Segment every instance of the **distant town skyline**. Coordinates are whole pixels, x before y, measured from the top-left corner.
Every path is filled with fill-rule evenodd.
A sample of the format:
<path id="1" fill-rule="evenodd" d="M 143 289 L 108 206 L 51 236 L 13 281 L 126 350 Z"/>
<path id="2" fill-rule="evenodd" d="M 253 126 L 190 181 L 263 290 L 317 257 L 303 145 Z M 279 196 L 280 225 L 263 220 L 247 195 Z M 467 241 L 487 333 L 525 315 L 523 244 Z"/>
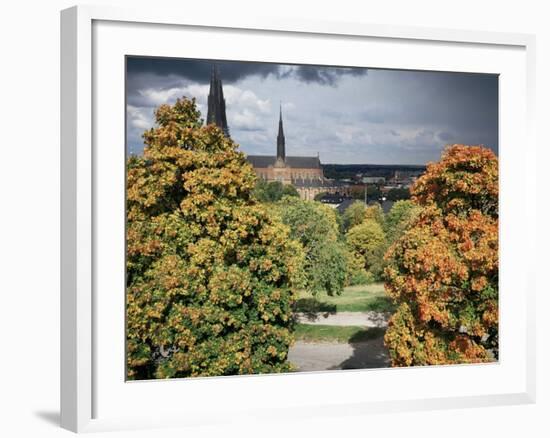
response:
<path id="1" fill-rule="evenodd" d="M 496 75 L 355 68 L 278 64 L 232 61 L 216 61 L 223 83 L 229 129 L 233 139 L 245 153 L 253 155 L 273 155 L 276 149 L 279 112 L 281 103 L 285 126 L 286 146 L 288 155 L 310 156 L 319 154 L 322 164 L 423 164 L 438 160 L 445 145 L 456 143 L 486 145 L 498 154 L 498 79 Z M 153 112 L 160 104 L 174 102 L 179 96 L 195 97 L 202 116 L 206 120 L 207 99 L 212 61 L 187 59 L 127 57 L 127 151 L 136 155 L 143 151 L 142 133 L 154 125 Z"/>

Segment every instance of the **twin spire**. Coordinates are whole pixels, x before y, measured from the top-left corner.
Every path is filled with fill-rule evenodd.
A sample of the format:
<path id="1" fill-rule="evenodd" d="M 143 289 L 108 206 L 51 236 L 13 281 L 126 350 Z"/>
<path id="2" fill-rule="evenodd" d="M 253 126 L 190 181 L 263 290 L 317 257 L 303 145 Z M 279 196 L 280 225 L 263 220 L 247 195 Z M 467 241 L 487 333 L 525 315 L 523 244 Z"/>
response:
<path id="1" fill-rule="evenodd" d="M 219 72 L 218 65 L 214 64 L 211 71 L 210 88 L 208 98 L 207 124 L 214 124 L 220 128 L 226 137 L 230 137 L 229 127 L 228 127 L 226 114 L 225 101 L 223 93 L 222 83 Z M 283 128 L 282 113 L 282 105 L 280 102 L 280 111 L 279 126 L 277 138 L 277 160 L 284 162 L 286 158 L 285 145 L 285 140 Z"/>

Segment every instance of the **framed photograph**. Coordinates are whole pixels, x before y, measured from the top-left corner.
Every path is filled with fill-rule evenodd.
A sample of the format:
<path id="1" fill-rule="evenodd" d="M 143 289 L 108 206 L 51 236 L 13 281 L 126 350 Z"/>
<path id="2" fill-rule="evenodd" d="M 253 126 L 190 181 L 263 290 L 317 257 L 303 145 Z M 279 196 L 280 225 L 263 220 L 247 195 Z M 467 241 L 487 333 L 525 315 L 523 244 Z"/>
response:
<path id="1" fill-rule="evenodd" d="M 61 12 L 62 155 L 61 426 L 76 432 L 231 422 L 249 418 L 269 419 L 526 403 L 534 402 L 534 308 L 528 253 L 534 243 L 534 214 L 526 206 L 534 202 L 533 78 L 534 37 L 528 35 L 271 19 L 231 22 L 158 10 L 142 11 L 78 6 Z"/>

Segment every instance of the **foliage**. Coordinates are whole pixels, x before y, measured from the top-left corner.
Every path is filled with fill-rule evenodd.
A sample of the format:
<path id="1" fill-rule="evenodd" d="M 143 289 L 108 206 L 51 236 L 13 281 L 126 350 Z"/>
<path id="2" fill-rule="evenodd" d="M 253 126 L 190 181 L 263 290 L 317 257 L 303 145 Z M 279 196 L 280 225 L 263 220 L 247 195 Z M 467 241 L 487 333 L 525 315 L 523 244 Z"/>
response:
<path id="1" fill-rule="evenodd" d="M 374 280 L 374 276 L 369 272 L 365 269 L 365 265 L 363 257 L 358 257 L 356 253 L 350 249 L 349 245 L 346 244 L 346 250 L 345 254 L 346 260 L 346 269 L 345 286 L 351 286 L 371 284 Z"/>
<path id="2" fill-rule="evenodd" d="M 346 272 L 346 265 L 345 246 L 339 240 L 339 232 L 338 213 L 330 207 L 315 201 L 307 201 L 292 197 L 285 197 L 276 205 L 277 211 L 283 223 L 290 227 L 290 237 L 301 243 L 305 253 L 305 263 L 304 268 L 306 280 L 306 289 L 314 294 L 323 291 L 330 295 L 342 293 Z"/>
<path id="3" fill-rule="evenodd" d="M 415 184 L 412 191 L 414 201 L 424 207 L 413 224 L 390 248 L 386 255 L 388 266 L 385 271 L 386 290 L 396 303 L 399 310 L 391 317 L 385 339 L 394 366 L 483 362 L 498 359 L 498 159 L 491 150 L 481 147 L 454 145 L 445 150 L 440 162 L 429 165 L 425 174 Z"/>
<path id="4" fill-rule="evenodd" d="M 371 271 L 367 271 L 363 268 L 356 270 L 351 272 L 348 285 L 351 286 L 364 285 L 368 285 L 372 284 L 376 281 L 375 277 Z"/>
<path id="5" fill-rule="evenodd" d="M 365 219 L 370 220 L 377 222 L 380 226 L 384 227 L 385 220 L 384 213 L 380 204 L 379 203 L 375 203 L 371 205 L 370 205 L 366 208 L 365 215 Z"/>
<path id="6" fill-rule="evenodd" d="M 381 192 L 378 186 L 374 184 L 366 184 L 367 195 L 368 201 L 373 200 L 378 200 L 381 196 Z M 364 201 L 365 197 L 365 185 L 358 185 L 356 186 L 352 186 L 350 192 L 350 196 L 355 199 L 362 200 Z"/>
<path id="7" fill-rule="evenodd" d="M 391 244 L 404 234 L 406 230 L 414 221 L 420 212 L 421 208 L 410 200 L 399 200 L 392 205 L 392 207 L 385 217 L 384 229 L 388 240 L 388 243 Z"/>
<path id="8" fill-rule="evenodd" d="M 262 180 L 257 180 L 254 190 L 254 196 L 261 202 L 271 203 L 272 202 L 276 202 L 280 200 L 285 196 L 294 196 L 298 197 L 299 193 L 293 185 L 288 184 L 284 185 L 278 181 L 273 181 L 269 182 Z"/>
<path id="9" fill-rule="evenodd" d="M 383 255 L 386 241 L 384 232 L 380 224 L 374 220 L 368 219 L 362 223 L 351 228 L 346 234 L 346 242 L 354 258 L 359 262 L 360 268 L 371 273 L 377 280 L 381 275 Z"/>
<path id="10" fill-rule="evenodd" d="M 366 207 L 363 201 L 354 201 L 350 206 L 346 208 L 342 215 L 342 221 L 344 230 L 348 230 L 352 227 L 361 223 L 365 220 L 365 215 Z"/>
<path id="11" fill-rule="evenodd" d="M 173 105 L 162 105 L 155 111 L 156 127 L 143 133 L 146 145 L 143 156 L 129 158 L 127 165 L 127 359 L 129 379 L 138 379 L 278 372 L 289 370 L 287 360 L 288 348 L 292 341 L 291 311 L 301 279 L 303 256 L 300 246 L 289 239 L 289 229 L 271 217 L 252 195 L 255 179 L 253 170 L 235 144 L 213 125 L 203 126 L 194 100 L 182 98 Z"/>
<path id="12" fill-rule="evenodd" d="M 445 151 L 440 162 L 429 165 L 425 175 L 418 180 L 413 189 L 414 200 L 421 205 L 434 204 L 440 208 L 443 214 L 452 213 L 463 216 L 472 210 L 477 210 L 492 218 L 498 219 L 498 159 L 490 149 L 479 146 L 454 145 Z"/>
<path id="13" fill-rule="evenodd" d="M 411 194 L 409 189 L 407 188 L 393 188 L 388 191 L 386 197 L 388 200 L 393 201 L 406 200 L 411 198 Z"/>

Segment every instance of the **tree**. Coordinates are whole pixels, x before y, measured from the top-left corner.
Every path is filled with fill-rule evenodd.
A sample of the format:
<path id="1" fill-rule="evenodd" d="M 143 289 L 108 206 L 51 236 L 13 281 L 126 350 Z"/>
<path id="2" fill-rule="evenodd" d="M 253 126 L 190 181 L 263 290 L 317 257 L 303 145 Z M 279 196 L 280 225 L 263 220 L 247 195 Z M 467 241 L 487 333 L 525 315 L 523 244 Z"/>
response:
<path id="1" fill-rule="evenodd" d="M 298 192 L 294 186 L 289 184 L 284 185 L 278 181 L 273 181 L 269 182 L 262 180 L 258 180 L 255 187 L 254 192 L 255 197 L 261 202 L 270 203 L 279 201 L 284 196 L 299 196 Z"/>
<path id="2" fill-rule="evenodd" d="M 392 243 L 402 236 L 406 230 L 416 218 L 420 212 L 421 208 L 410 200 L 399 200 L 393 204 L 390 210 L 385 217 L 384 228 L 388 241 L 388 245 Z"/>
<path id="3" fill-rule="evenodd" d="M 303 256 L 300 246 L 289 239 L 289 228 L 271 217 L 252 195 L 255 179 L 253 170 L 235 144 L 213 125 L 203 126 L 195 101 L 182 98 L 173 105 L 161 105 L 155 112 L 156 126 L 144 133 L 146 146 L 142 157 L 130 157 L 127 166 L 127 366 L 129 379 L 139 379 L 277 372 L 289 370 L 287 355 L 292 339 L 291 311 L 301 279 Z"/>
<path id="4" fill-rule="evenodd" d="M 342 219 L 344 230 L 348 230 L 352 227 L 358 225 L 364 221 L 365 217 L 366 207 L 364 202 L 360 201 L 354 201 L 350 206 L 346 208 L 342 215 Z"/>
<path id="5" fill-rule="evenodd" d="M 366 208 L 365 215 L 365 219 L 369 220 L 369 219 L 374 221 L 376 222 L 382 227 L 384 226 L 385 220 L 384 213 L 380 204 L 379 203 L 375 203 L 371 205 L 370 205 Z"/>
<path id="6" fill-rule="evenodd" d="M 408 188 L 393 188 L 388 191 L 387 195 L 387 199 L 392 201 L 405 200 L 410 199 L 411 196 L 410 191 Z"/>
<path id="7" fill-rule="evenodd" d="M 344 245 L 339 240 L 339 230 L 338 215 L 335 210 L 319 202 L 302 200 L 294 197 L 285 197 L 276 205 L 277 213 L 284 224 L 290 226 L 290 237 L 298 241 L 302 245 L 305 255 L 305 263 L 304 268 L 306 280 L 305 287 L 314 294 L 325 292 L 329 295 L 340 294 L 343 290 L 346 273 L 346 258 Z"/>
<path id="8" fill-rule="evenodd" d="M 366 187 L 368 200 L 378 200 L 381 196 L 381 192 L 378 186 L 374 184 L 367 184 Z M 365 200 L 365 185 L 357 185 L 351 187 L 350 192 L 350 196 L 355 199 L 361 200 Z"/>
<path id="9" fill-rule="evenodd" d="M 382 267 L 383 253 L 386 241 L 384 232 L 379 223 L 371 219 L 367 219 L 362 223 L 351 228 L 346 234 L 346 242 L 351 251 L 356 259 L 360 261 L 360 265 L 366 271 L 370 272 L 376 278 L 380 278 Z"/>
<path id="10" fill-rule="evenodd" d="M 425 174 L 417 181 L 412 190 L 413 200 L 421 206 L 422 210 L 412 226 L 390 248 L 386 255 L 388 266 L 385 271 L 386 290 L 398 306 L 396 313 L 391 317 L 385 339 L 394 366 L 483 362 L 498 359 L 498 159 L 490 149 L 478 146 L 453 145 L 445 150 L 440 162 L 429 165 Z"/>

